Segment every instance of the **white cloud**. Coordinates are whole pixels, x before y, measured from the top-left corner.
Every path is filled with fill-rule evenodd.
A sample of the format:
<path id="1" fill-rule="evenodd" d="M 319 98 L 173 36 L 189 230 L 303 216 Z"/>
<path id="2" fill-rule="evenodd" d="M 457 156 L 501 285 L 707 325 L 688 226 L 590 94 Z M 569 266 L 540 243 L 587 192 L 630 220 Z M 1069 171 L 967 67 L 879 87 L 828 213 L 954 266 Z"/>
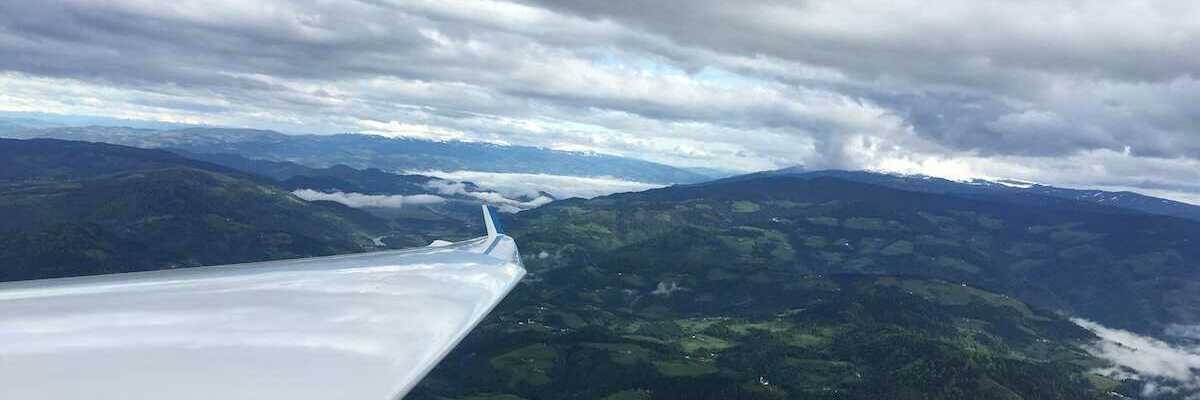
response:
<path id="1" fill-rule="evenodd" d="M 679 284 L 674 281 L 670 281 L 669 284 L 665 281 L 659 281 L 655 289 L 651 293 L 652 295 L 661 296 L 669 296 L 673 293 L 677 291 L 685 291 L 690 289 L 677 285 Z"/>
<path id="2" fill-rule="evenodd" d="M 439 204 L 444 203 L 447 199 L 434 195 L 427 194 L 407 195 L 373 195 L 349 192 L 335 192 L 327 193 L 309 189 L 301 189 L 292 192 L 297 196 L 307 201 L 332 201 L 356 208 L 372 207 L 383 208 L 401 208 L 408 206 Z"/>
<path id="3" fill-rule="evenodd" d="M 641 191 L 664 186 L 655 184 L 622 180 L 614 177 L 582 177 L 542 174 L 481 172 L 477 171 L 448 171 L 426 170 L 424 171 L 405 171 L 405 173 L 431 176 L 454 181 L 474 183 L 480 187 L 496 191 L 505 196 L 535 198 L 540 196 L 539 192 L 548 193 L 560 199 L 573 197 L 590 198 L 616 193 Z M 453 189 L 446 189 L 456 193 Z"/>
<path id="4" fill-rule="evenodd" d="M 1157 339 L 1122 330 L 1108 328 L 1091 321 L 1075 318 L 1073 322 L 1087 329 L 1101 338 L 1087 349 L 1096 356 L 1112 362 L 1116 368 L 1105 369 L 1097 372 L 1119 379 L 1135 377 L 1140 378 L 1155 378 L 1165 380 L 1175 385 L 1147 384 L 1145 396 L 1183 390 L 1191 393 L 1190 399 L 1200 399 L 1200 347 L 1190 347 L 1173 345 Z"/>
<path id="5" fill-rule="evenodd" d="M 464 132 L 453 129 L 444 128 L 422 124 L 403 123 L 395 121 L 382 122 L 367 120 L 359 121 L 359 125 L 363 127 L 362 133 L 372 134 L 394 138 L 409 138 L 438 141 L 463 140 L 469 138 Z"/>
<path id="6" fill-rule="evenodd" d="M 477 199 L 498 208 L 501 212 L 514 213 L 523 210 L 535 208 L 552 202 L 553 198 L 538 194 L 528 196 L 529 200 L 523 200 L 511 199 L 500 193 L 489 191 L 468 191 L 466 185 L 460 182 L 443 180 L 441 181 L 431 181 L 426 185 L 429 189 L 441 194 L 449 196 L 465 196 Z M 522 195 L 513 195 L 517 198 Z"/>

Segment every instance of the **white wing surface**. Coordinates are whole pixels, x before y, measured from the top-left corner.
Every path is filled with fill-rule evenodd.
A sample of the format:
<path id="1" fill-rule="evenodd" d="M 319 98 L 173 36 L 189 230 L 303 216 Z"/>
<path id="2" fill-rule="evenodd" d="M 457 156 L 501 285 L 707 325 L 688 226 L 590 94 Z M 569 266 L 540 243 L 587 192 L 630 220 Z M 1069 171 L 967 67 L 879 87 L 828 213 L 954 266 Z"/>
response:
<path id="1" fill-rule="evenodd" d="M 525 273 L 512 238 L 498 234 L 439 247 L 234 265 L 0 284 L 0 399 L 393 399 L 402 397 L 460 341 L 517 283 Z"/>

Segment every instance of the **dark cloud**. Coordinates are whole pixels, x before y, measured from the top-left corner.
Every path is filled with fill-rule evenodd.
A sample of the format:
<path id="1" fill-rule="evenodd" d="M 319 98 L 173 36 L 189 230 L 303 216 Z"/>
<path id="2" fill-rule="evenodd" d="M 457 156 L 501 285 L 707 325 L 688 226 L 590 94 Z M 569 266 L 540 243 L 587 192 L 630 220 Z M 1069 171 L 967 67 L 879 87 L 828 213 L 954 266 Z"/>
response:
<path id="1" fill-rule="evenodd" d="M 1027 1 L 920 2 L 812 1 L 520 1 L 439 2 L 370 0 L 352 2 L 296 1 L 177 1 L 169 5 L 139 0 L 107 1 L 51 0 L 0 2 L 0 86 L 5 109 L 82 113 L 318 132 L 369 131 L 426 137 L 437 136 L 597 150 L 695 166 L 726 163 L 732 168 L 749 169 L 804 164 L 814 167 L 877 168 L 900 165 L 920 171 L 965 175 L 982 173 L 1065 182 L 1133 182 L 1143 188 L 1175 188 L 1199 175 L 1191 171 L 1200 157 L 1200 81 L 1200 6 L 1185 2 Z M 1130 164 L 1165 174 L 1136 181 L 1113 173 L 1119 167 L 1062 165 L 1100 161 L 1127 169 Z"/>
<path id="2" fill-rule="evenodd" d="M 627 0 L 597 2 L 585 0 L 529 0 L 525 2 L 592 19 L 608 19 L 666 36 L 682 45 L 710 48 L 725 53 L 760 54 L 831 66 L 871 77 L 904 76 L 935 82 L 960 82 L 971 86 L 994 77 L 992 71 L 1046 71 L 1143 81 L 1167 81 L 1200 71 L 1200 44 L 1193 40 L 1200 29 L 1193 18 L 1199 13 L 1196 6 L 1178 2 L 1036 1 L 928 2 L 811 1 L 797 2 L 765 1 L 731 2 L 715 0 L 646 2 Z"/>
<path id="3" fill-rule="evenodd" d="M 1155 156 L 1200 156 L 1200 137 L 1181 140 L 1200 114 L 1196 107 L 1172 101 L 1171 86 L 1190 85 L 1200 69 L 1200 7 L 1174 2 L 945 2 L 931 5 L 925 2 L 782 2 L 662 1 L 649 3 L 632 1 L 536 0 L 528 2 L 569 14 L 599 20 L 610 20 L 669 38 L 679 45 L 750 57 L 762 56 L 831 68 L 844 72 L 852 82 L 841 86 L 859 95 L 888 105 L 909 118 L 921 134 L 957 149 L 1009 154 L 1062 155 L 1081 149 L 1134 147 Z M 1114 121 L 1112 107 L 1073 108 L 1044 102 L 1058 81 L 1083 81 L 1084 85 L 1070 85 L 1078 102 L 1121 101 L 1117 98 L 1105 98 L 1104 85 L 1130 84 L 1162 96 L 1121 109 L 1137 126 L 1121 126 L 1128 121 Z M 1055 124 L 1028 126 L 1019 116 L 1058 114 Z"/>

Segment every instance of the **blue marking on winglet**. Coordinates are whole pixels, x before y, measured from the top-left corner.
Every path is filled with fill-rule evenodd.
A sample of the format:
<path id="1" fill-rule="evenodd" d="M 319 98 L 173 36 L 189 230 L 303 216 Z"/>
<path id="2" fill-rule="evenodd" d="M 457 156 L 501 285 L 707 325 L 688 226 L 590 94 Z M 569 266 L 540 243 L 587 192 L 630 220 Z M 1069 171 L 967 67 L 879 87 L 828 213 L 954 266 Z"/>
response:
<path id="1" fill-rule="evenodd" d="M 485 206 L 489 214 L 489 216 L 494 228 L 494 231 L 498 234 L 503 234 L 504 232 L 499 218 L 494 207 L 489 206 Z"/>
<path id="2" fill-rule="evenodd" d="M 488 238 L 491 242 L 487 249 L 484 252 L 484 254 L 489 254 L 493 251 L 500 241 L 500 235 L 503 234 L 502 228 L 500 224 L 499 218 L 494 209 L 485 204 L 483 206 L 485 227 L 486 227 Z"/>

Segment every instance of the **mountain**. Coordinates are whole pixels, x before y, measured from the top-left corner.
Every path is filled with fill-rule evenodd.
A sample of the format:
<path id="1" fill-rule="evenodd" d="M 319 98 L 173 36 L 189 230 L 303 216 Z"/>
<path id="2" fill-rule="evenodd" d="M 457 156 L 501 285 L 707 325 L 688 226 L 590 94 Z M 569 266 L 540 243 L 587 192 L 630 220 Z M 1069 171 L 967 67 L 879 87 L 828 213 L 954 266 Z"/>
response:
<path id="1" fill-rule="evenodd" d="M 19 131 L 29 129 L 29 128 L 18 124 L 14 122 L 6 121 L 0 121 L 0 134 L 11 132 Z"/>
<path id="2" fill-rule="evenodd" d="M 799 166 L 779 170 L 763 172 L 728 178 L 726 180 L 737 180 L 757 177 L 786 175 L 806 178 L 831 177 L 884 186 L 903 190 L 930 193 L 947 194 L 1030 205 L 1064 205 L 1073 204 L 1098 210 L 1102 210 L 1109 207 L 1153 214 L 1172 216 L 1200 221 L 1200 206 L 1126 191 L 1122 192 L 1063 188 L 1033 183 L 1008 180 L 993 180 L 975 179 L 965 182 L 920 175 L 906 175 L 861 171 L 829 170 L 808 171 Z"/>
<path id="3" fill-rule="evenodd" d="M 621 157 L 588 153 L 560 151 L 534 147 L 455 141 L 440 142 L 359 134 L 317 135 L 289 135 L 263 130 L 209 128 L 191 128 L 163 130 L 89 126 L 84 127 L 50 128 L 1 133 L 16 138 L 52 138 L 111 143 L 144 148 L 169 148 L 195 153 L 238 154 L 248 158 L 295 162 L 312 167 L 327 167 L 341 164 L 360 169 L 375 168 L 390 171 L 419 170 L 461 170 L 582 176 L 609 176 L 632 181 L 667 184 L 700 182 L 710 179 L 704 175 L 661 164 Z"/>
<path id="4" fill-rule="evenodd" d="M 49 140 L 5 140 L 0 140 L 0 206 L 0 266 L 0 280 L 15 280 L 220 264 L 354 252 L 375 247 L 370 237 L 389 231 L 388 221 L 332 202 L 306 202 L 266 180 L 204 162 L 187 159 L 168 152 L 103 144 Z"/>
<path id="5" fill-rule="evenodd" d="M 174 167 L 184 167 L 229 174 L 235 170 L 209 163 L 185 158 L 168 151 L 142 149 L 108 144 L 45 139 L 18 140 L 10 139 L 0 139 L 0 182 L 59 181 L 95 177 L 126 171 L 160 169 Z"/>
<path id="6" fill-rule="evenodd" d="M 989 288 L 1046 308 L 1058 310 L 1136 332 L 1157 334 L 1170 323 L 1200 324 L 1200 270 L 1192 267 L 1200 260 L 1200 223 L 1185 219 L 1126 211 L 1111 207 L 1083 207 L 1076 201 L 1017 204 L 1010 201 L 907 191 L 831 177 L 769 176 L 698 185 L 678 186 L 604 198 L 593 204 L 645 204 L 662 208 L 683 207 L 690 202 L 705 204 L 713 210 L 678 216 L 689 224 L 709 227 L 738 226 L 751 222 L 776 231 L 796 254 L 795 267 L 814 273 L 852 272 L 857 273 L 916 274 Z M 637 232 L 654 229 L 639 225 Z"/>
<path id="7" fill-rule="evenodd" d="M 840 179 L 770 176 L 711 184 L 681 186 L 595 198 L 563 200 L 517 214 L 505 223 L 522 247 L 528 277 L 411 396 L 415 399 L 467 398 L 472 399 L 767 399 L 1110 398 L 1109 392 L 1138 393 L 1129 385 L 1088 372 L 1107 365 L 1080 349 L 1096 339 L 1058 312 L 1143 328 L 1196 321 L 1198 276 L 1188 263 L 1200 255 L 1188 242 L 1200 232 L 1200 224 L 1174 218 L 1128 213 L 1095 213 L 1066 207 L 1031 206 L 906 191 Z"/>
<path id="8" fill-rule="evenodd" d="M 744 174 L 741 172 L 718 168 L 694 167 L 684 168 L 684 169 L 706 177 L 710 179 L 722 179 Z"/>
<path id="9" fill-rule="evenodd" d="M 438 178 L 412 174 L 399 174 L 389 173 L 376 168 L 357 169 L 341 164 L 323 168 L 313 168 L 292 162 L 251 159 L 234 154 L 195 153 L 174 151 L 188 158 L 199 160 L 245 172 L 270 178 L 278 182 L 280 186 L 294 190 L 306 189 L 388 195 L 438 194 L 468 200 L 478 200 L 464 195 L 440 193 L 431 188 L 458 183 Z M 463 182 L 464 191 L 473 192 L 482 191 L 471 182 Z"/>
<path id="10" fill-rule="evenodd" d="M 335 198 L 391 221 L 392 231 L 379 239 L 391 246 L 402 247 L 421 246 L 438 239 L 445 240 L 467 239 L 476 236 L 481 230 L 478 206 L 485 201 L 503 211 L 512 212 L 535 207 L 555 199 L 544 191 L 533 196 L 506 196 L 501 193 L 481 188 L 470 182 L 460 182 L 420 175 L 390 173 L 374 168 L 358 169 L 340 165 L 324 168 L 315 168 L 285 161 L 254 160 L 233 154 L 192 153 L 174 150 L 177 154 L 231 168 L 242 172 L 270 178 L 277 186 L 304 195 L 312 196 L 311 191 L 326 193 L 318 197 Z M 354 200 L 375 199 L 388 202 L 402 196 L 402 207 L 382 207 L 356 204 Z M 411 201 L 414 197 L 423 201 Z"/>
<path id="11" fill-rule="evenodd" d="M 1113 192 L 1109 191 L 1060 188 L 1037 184 L 1024 188 L 1018 188 L 1026 192 L 1048 196 L 1107 205 L 1115 207 L 1155 214 L 1172 216 L 1200 221 L 1200 206 L 1182 202 L 1149 196 L 1129 191 Z"/>

